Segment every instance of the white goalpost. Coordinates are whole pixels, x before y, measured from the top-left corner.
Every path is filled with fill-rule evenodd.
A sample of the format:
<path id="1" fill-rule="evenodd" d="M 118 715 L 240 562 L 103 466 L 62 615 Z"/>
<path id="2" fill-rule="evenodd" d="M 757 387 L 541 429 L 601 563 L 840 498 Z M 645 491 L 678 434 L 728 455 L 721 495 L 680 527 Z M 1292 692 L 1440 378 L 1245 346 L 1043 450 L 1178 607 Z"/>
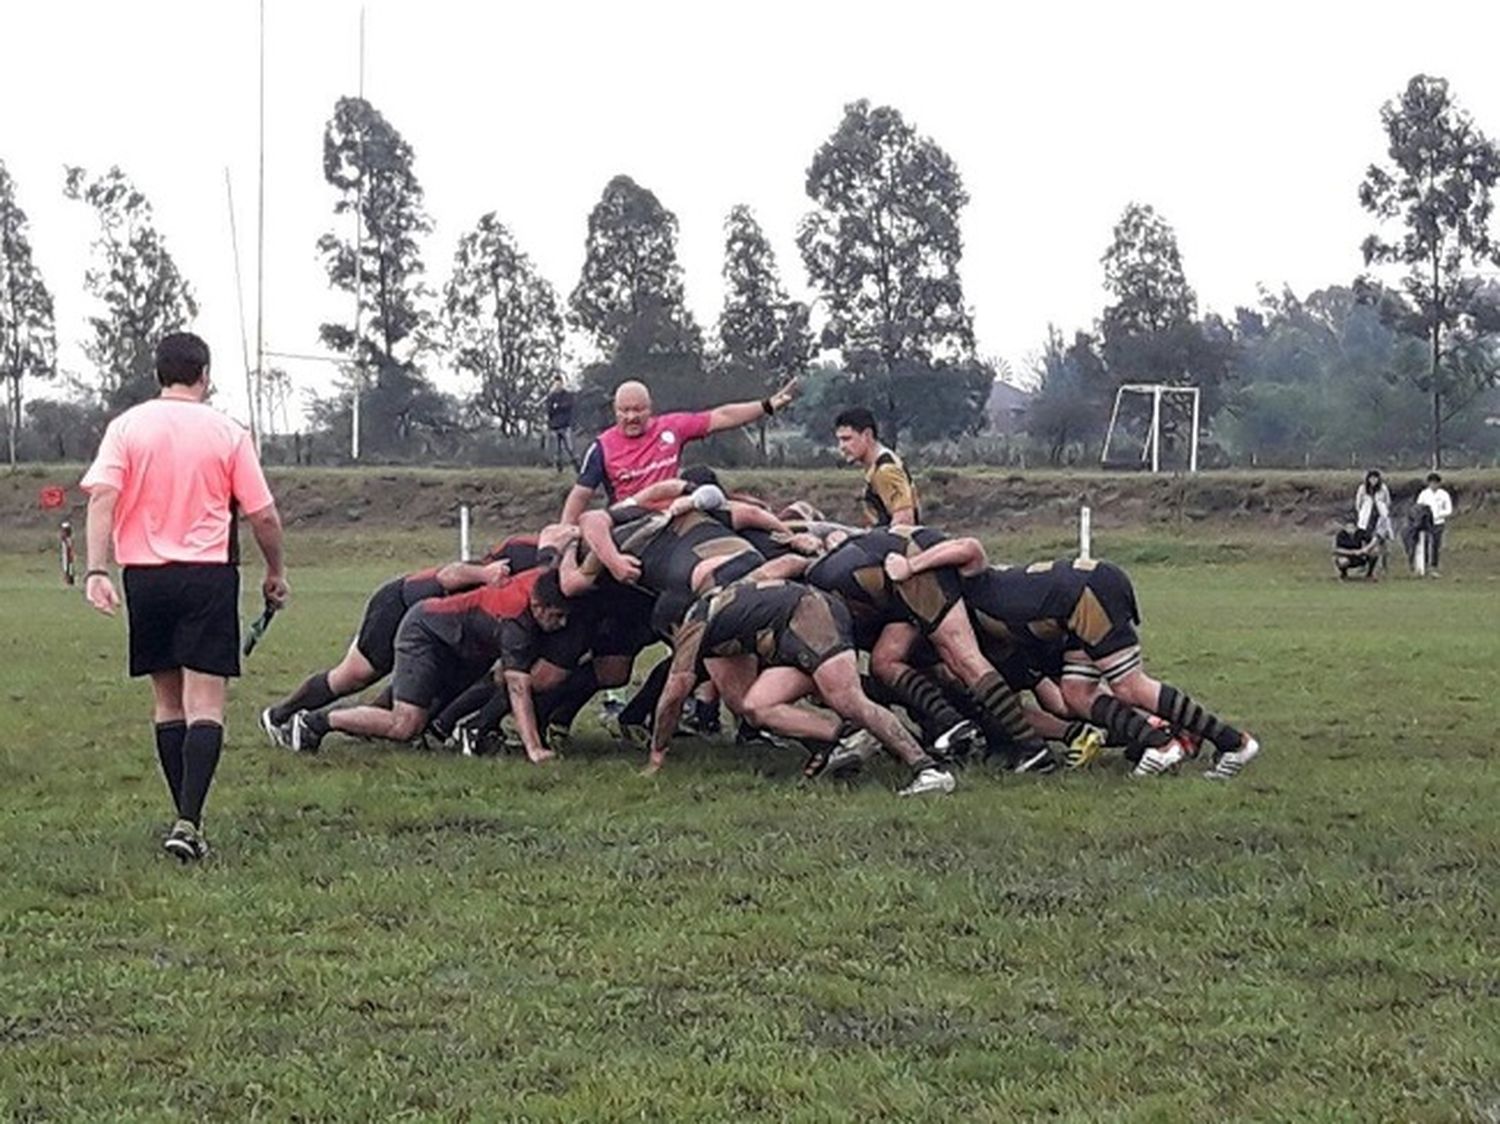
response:
<path id="1" fill-rule="evenodd" d="M 1109 452 L 1116 429 L 1122 402 L 1126 394 L 1142 395 L 1151 399 L 1151 415 L 1145 443 L 1141 449 L 1140 459 L 1143 464 L 1149 459 L 1151 472 L 1161 472 L 1162 401 L 1165 396 L 1181 396 L 1190 399 L 1192 420 L 1189 447 L 1189 472 L 1196 473 L 1198 466 L 1200 416 L 1200 392 L 1199 387 L 1161 384 L 1126 384 L 1118 387 L 1101 456 L 1101 464 L 1107 465 Z"/>

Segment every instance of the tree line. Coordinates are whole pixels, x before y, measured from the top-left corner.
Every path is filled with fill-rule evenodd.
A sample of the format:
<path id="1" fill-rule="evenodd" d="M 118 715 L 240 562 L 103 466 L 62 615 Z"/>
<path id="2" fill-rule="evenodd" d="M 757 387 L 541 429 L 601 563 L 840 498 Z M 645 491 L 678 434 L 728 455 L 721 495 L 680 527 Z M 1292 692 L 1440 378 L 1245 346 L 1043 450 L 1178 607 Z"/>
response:
<path id="1" fill-rule="evenodd" d="M 321 343 L 345 362 L 308 412 L 314 443 L 331 456 L 349 447 L 354 380 L 359 379 L 361 443 L 377 459 L 472 459 L 538 433 L 547 388 L 564 372 L 578 385 L 581 424 L 604 424 L 610 391 L 625 377 L 647 376 L 660 402 L 683 409 L 763 393 L 793 375 L 813 372 L 792 421 L 820 440 L 833 413 L 849 404 L 870 406 L 891 441 L 984 445 L 985 406 L 1000 363 L 979 356 L 961 278 L 961 214 L 969 199 L 953 158 L 891 107 L 854 101 L 806 169 L 809 209 L 795 239 L 820 314 L 789 295 L 768 237 L 749 206 L 734 205 L 724 222 L 724 304 L 709 334 L 688 309 L 677 249 L 678 219 L 652 191 L 623 174 L 612 178 L 587 218 L 585 265 L 565 297 L 543 276 L 498 215 L 488 212 L 460 237 L 444 282 L 430 287 L 423 243 L 432 230 L 411 144 L 370 101 L 340 98 L 325 128 L 323 176 L 333 192 L 333 226 L 316 244 L 330 287 L 350 296 L 348 319 L 319 325 Z M 1497 444 L 1484 422 L 1500 369 L 1500 285 L 1484 271 L 1500 264 L 1488 227 L 1500 155 L 1439 78 L 1416 76 L 1381 111 L 1389 148 L 1357 188 L 1373 227 L 1362 247 L 1367 272 L 1308 294 L 1265 291 L 1258 305 L 1226 315 L 1200 311 L 1171 226 L 1149 203 L 1129 202 L 1100 261 L 1109 302 L 1092 325 L 1066 333 L 1053 326 L 1039 348 L 1023 435 L 1002 451 L 1061 464 L 1096 460 L 1119 386 L 1133 382 L 1200 386 L 1211 459 L 1266 464 L 1343 462 L 1345 458 L 1441 459 L 1446 449 L 1479 456 Z M 75 381 L 72 398 L 24 398 L 23 389 L 57 376 L 53 298 L 32 260 L 26 217 L 0 162 L 0 362 L 6 375 L 9 458 L 84 456 L 105 417 L 154 393 L 150 350 L 161 333 L 192 323 L 197 302 L 155 226 L 150 203 L 121 170 L 66 169 L 64 193 L 94 211 L 98 231 L 83 285 L 98 305 L 83 345 L 95 378 Z M 442 369 L 467 375 L 468 396 L 441 393 L 431 376 Z M 726 459 L 770 454 L 764 427 L 756 444 L 715 450 Z M 1165 440 L 1185 440 L 1186 419 L 1168 414 Z M 285 372 L 265 372 L 271 398 L 287 394 Z M 1125 413 L 1123 429 L 1139 433 L 1143 419 Z"/>

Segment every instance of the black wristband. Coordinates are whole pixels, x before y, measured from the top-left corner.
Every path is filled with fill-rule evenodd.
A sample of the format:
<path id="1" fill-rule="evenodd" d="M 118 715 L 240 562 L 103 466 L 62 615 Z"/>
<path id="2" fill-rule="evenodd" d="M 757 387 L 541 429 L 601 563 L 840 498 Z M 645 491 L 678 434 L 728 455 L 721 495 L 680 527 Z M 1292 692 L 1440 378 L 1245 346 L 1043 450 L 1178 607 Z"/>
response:
<path id="1" fill-rule="evenodd" d="M 111 577 L 109 571 L 105 569 L 88 569 L 84 573 L 85 580 L 95 576 L 101 576 L 107 578 Z"/>
<path id="2" fill-rule="evenodd" d="M 775 411 L 771 398 L 767 397 L 762 399 L 760 404 L 765 415 L 768 416 L 774 415 Z"/>

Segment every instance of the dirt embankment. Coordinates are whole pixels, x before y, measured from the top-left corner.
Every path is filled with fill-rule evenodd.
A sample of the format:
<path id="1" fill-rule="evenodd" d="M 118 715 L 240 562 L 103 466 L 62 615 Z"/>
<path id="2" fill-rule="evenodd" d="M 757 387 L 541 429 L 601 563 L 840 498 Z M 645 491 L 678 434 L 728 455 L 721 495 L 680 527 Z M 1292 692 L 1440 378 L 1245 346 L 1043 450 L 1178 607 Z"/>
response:
<path id="1" fill-rule="evenodd" d="M 1120 474 L 934 469 L 917 473 L 925 520 L 948 528 L 991 532 L 1071 525 L 1081 502 L 1091 505 L 1096 525 L 1107 527 L 1192 525 L 1210 523 L 1321 530 L 1350 511 L 1359 473 L 1230 472 L 1178 477 Z M 472 504 L 477 524 L 487 528 L 534 529 L 555 518 L 571 481 L 546 470 L 369 468 L 271 470 L 270 479 L 287 525 L 305 529 L 413 529 L 456 524 L 459 503 Z M 0 473 L 0 547 L 15 533 L 50 526 L 70 517 L 81 533 L 85 499 L 76 487 L 79 466 L 27 466 L 14 473 Z M 781 502 L 803 497 L 836 518 L 855 519 L 861 483 L 853 470 L 772 471 L 740 470 L 725 475 L 728 486 Z M 1500 523 L 1500 472 L 1453 473 L 1446 481 L 1467 523 Z M 1393 473 L 1392 494 L 1398 513 L 1417 495 L 1422 472 Z M 64 507 L 46 509 L 39 503 L 42 490 L 50 485 L 66 488 Z"/>

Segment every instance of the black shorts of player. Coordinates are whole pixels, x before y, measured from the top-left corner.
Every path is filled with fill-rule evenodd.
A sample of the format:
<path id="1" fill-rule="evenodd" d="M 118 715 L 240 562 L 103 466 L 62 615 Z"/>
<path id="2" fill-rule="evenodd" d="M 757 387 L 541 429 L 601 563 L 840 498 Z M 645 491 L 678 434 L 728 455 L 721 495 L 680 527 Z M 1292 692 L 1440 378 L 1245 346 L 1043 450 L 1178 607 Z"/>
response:
<path id="1" fill-rule="evenodd" d="M 1122 569 L 1110 562 L 1099 562 L 1091 572 L 1084 589 L 1067 621 L 1069 632 L 1068 649 L 1081 648 L 1091 659 L 1098 660 L 1140 644 L 1139 636 L 1135 626 L 1141 621 L 1132 582 Z"/>
<path id="2" fill-rule="evenodd" d="M 239 602 L 239 573 L 236 565 L 225 563 L 170 563 L 157 566 L 126 566 L 122 573 L 129 625 L 129 674 L 134 677 L 181 668 L 215 676 L 234 677 L 240 675 Z"/>
<path id="3" fill-rule="evenodd" d="M 701 648 L 701 659 L 756 654 L 766 665 L 792 667 L 811 675 L 825 662 L 853 648 L 853 627 L 847 607 L 838 597 L 792 583 L 779 583 L 766 587 L 747 585 L 729 587 L 732 598 L 710 615 Z"/>
<path id="4" fill-rule="evenodd" d="M 404 577 L 398 577 L 380 586 L 368 600 L 355 641 L 355 647 L 381 677 L 389 674 L 394 666 L 396 635 L 407 608 L 403 596 Z"/>
<path id="5" fill-rule="evenodd" d="M 925 571 L 904 582 L 889 583 L 894 593 L 895 606 L 906 620 L 919 628 L 925 636 L 934 632 L 954 607 L 962 602 L 962 580 L 958 571 L 952 568 Z"/>
<path id="6" fill-rule="evenodd" d="M 809 588 L 803 594 L 786 625 L 777 632 L 772 664 L 795 667 L 809 675 L 831 659 L 854 648 L 853 625 L 848 608 L 840 598 Z"/>
<path id="7" fill-rule="evenodd" d="M 391 686 L 393 699 L 434 712 L 488 672 L 490 667 L 462 659 L 454 649 L 431 632 L 420 613 L 414 613 L 401 624 L 395 643 L 395 660 Z"/>

